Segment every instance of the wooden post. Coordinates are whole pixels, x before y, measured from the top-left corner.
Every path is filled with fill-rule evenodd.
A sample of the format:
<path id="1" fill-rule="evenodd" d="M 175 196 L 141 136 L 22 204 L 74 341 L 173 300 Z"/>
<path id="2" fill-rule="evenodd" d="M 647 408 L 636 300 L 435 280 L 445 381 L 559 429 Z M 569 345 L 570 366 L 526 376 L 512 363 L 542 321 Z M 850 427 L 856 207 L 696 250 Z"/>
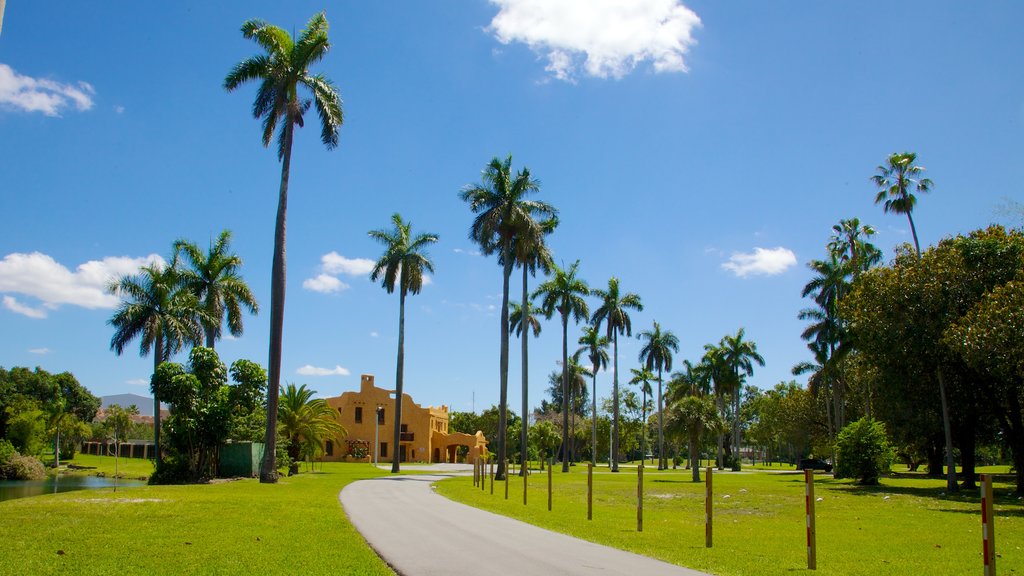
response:
<path id="1" fill-rule="evenodd" d="M 508 472 L 509 462 L 506 458 L 506 465 L 505 488 L 505 499 L 508 500 L 509 494 L 509 478 L 510 474 Z"/>
<path id="2" fill-rule="evenodd" d="M 637 532 L 643 532 L 643 479 L 644 463 L 642 459 L 638 466 L 637 502 Z"/>
<path id="3" fill-rule="evenodd" d="M 980 478 L 982 495 L 981 503 L 982 511 L 982 523 L 984 576 L 995 576 L 996 570 L 995 535 L 993 501 L 993 477 L 989 474 L 982 474 Z"/>
<path id="4" fill-rule="evenodd" d="M 552 479 L 553 457 L 551 457 L 548 467 L 548 499 L 547 503 L 548 511 L 552 511 Z"/>
<path id="5" fill-rule="evenodd" d="M 588 462 L 588 477 L 587 518 L 588 520 L 592 520 L 593 496 L 593 464 Z"/>
<path id="6" fill-rule="evenodd" d="M 706 532 L 706 547 L 711 548 L 713 544 L 713 466 L 708 466 L 705 471 L 706 495 L 705 494 Z"/>
<path id="7" fill-rule="evenodd" d="M 806 511 L 807 539 L 807 562 L 809 570 L 816 570 L 816 537 L 815 528 L 814 469 L 805 469 L 805 489 Z"/>
<path id="8" fill-rule="evenodd" d="M 475 457 L 473 461 L 473 485 L 475 488 L 478 484 L 478 469 L 479 471 L 478 457 Z"/>
<path id="9" fill-rule="evenodd" d="M 493 495 L 494 493 L 494 460 L 491 460 L 490 463 L 489 475 L 490 483 L 490 494 Z M 506 471 L 506 477 L 507 475 L 507 469 Z"/>

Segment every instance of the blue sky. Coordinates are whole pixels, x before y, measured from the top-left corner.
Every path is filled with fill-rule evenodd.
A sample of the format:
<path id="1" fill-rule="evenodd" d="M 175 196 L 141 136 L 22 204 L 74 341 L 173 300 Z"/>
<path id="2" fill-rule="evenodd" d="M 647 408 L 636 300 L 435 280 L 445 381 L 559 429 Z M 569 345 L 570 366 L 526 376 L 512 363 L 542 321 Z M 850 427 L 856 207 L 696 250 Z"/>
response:
<path id="1" fill-rule="evenodd" d="M 250 114 L 254 86 L 228 94 L 220 86 L 230 66 L 258 50 L 238 32 L 244 20 L 257 17 L 298 32 L 314 12 L 326 9 L 333 49 L 317 69 L 333 79 L 341 91 L 346 117 L 338 149 L 326 152 L 312 123 L 298 133 L 294 150 L 288 221 L 288 275 L 283 376 L 331 396 L 356 387 L 360 373 L 373 373 L 384 387 L 394 384 L 398 302 L 366 277 L 366 262 L 383 252 L 365 233 L 388 225 L 393 211 L 442 239 L 430 252 L 437 268 L 430 284 L 407 304 L 406 389 L 419 403 L 481 409 L 497 401 L 501 272 L 494 258 L 481 257 L 467 237 L 472 215 L 457 195 L 493 157 L 512 153 L 515 168 L 527 166 L 543 185 L 539 197 L 560 209 L 561 225 L 549 242 L 559 262 L 581 260 L 580 275 L 596 288 L 614 275 L 646 305 L 633 318 L 634 334 L 657 320 L 681 339 L 676 362 L 699 359 L 704 344 L 744 327 L 767 361 L 749 382 L 764 388 L 790 378 L 790 367 L 807 357 L 797 316 L 809 260 L 822 257 L 833 223 L 855 216 L 877 228 L 876 244 L 890 257 L 894 246 L 910 240 L 906 219 L 875 207 L 870 177 L 890 152 L 914 150 L 936 186 L 913 213 L 923 245 L 994 222 L 1020 224 L 999 208 L 1024 199 L 1024 80 L 1021 5 L 1003 2 L 747 3 L 581 0 L 451 0 L 440 2 L 298 2 L 150 3 L 8 2 L 0 36 L 0 299 L 0 365 L 70 370 L 96 394 L 146 393 L 152 363 L 133 348 L 120 358 L 109 350 L 113 299 L 101 291 L 109 275 L 131 271 L 147 258 L 166 257 L 176 237 L 205 243 L 230 228 L 246 280 L 268 310 L 273 226 L 280 166 Z M 560 351 L 560 331 L 554 318 L 531 344 L 531 404 L 539 404 Z M 226 363 L 245 356 L 266 365 L 269 314 L 246 318 L 244 336 L 217 345 Z M 510 406 L 519 406 L 519 342 L 512 341 Z M 620 369 L 634 368 L 640 345 L 635 338 L 620 340 Z M 611 374 L 600 374 L 598 394 L 610 395 Z"/>

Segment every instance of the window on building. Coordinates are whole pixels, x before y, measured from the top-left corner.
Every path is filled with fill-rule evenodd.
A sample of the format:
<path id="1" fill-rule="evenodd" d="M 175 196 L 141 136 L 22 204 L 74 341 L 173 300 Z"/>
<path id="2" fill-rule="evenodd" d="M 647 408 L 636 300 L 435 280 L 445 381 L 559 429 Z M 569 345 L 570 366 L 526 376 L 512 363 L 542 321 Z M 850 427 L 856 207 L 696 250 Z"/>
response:
<path id="1" fill-rule="evenodd" d="M 385 441 L 380 444 L 380 457 L 385 458 L 389 455 L 387 451 L 388 445 Z"/>
<path id="2" fill-rule="evenodd" d="M 362 407 L 357 406 L 356 408 L 355 406 L 355 414 L 354 412 L 355 423 L 362 423 Z"/>
<path id="3" fill-rule="evenodd" d="M 400 431 L 404 433 L 408 432 L 408 425 L 406 424 L 401 424 Z"/>
<path id="4" fill-rule="evenodd" d="M 379 407 L 377 410 L 378 419 L 377 417 L 377 423 L 381 425 L 384 424 L 385 420 L 385 410 L 383 407 Z"/>

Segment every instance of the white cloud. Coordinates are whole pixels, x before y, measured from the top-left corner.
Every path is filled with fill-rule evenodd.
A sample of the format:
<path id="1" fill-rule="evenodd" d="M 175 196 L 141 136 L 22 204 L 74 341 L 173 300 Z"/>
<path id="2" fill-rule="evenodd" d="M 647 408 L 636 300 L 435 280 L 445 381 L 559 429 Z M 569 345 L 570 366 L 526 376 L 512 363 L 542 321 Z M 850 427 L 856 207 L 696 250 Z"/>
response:
<path id="1" fill-rule="evenodd" d="M 782 247 L 768 249 L 756 247 L 752 253 L 733 253 L 728 262 L 722 263 L 722 268 L 733 272 L 737 277 L 744 278 L 748 276 L 765 275 L 770 276 L 780 274 L 796 264 L 797 260 L 795 254 L 789 249 Z"/>
<path id="2" fill-rule="evenodd" d="M 702 23 L 696 14 L 677 0 L 490 0 L 501 9 L 487 28 L 502 45 L 520 41 L 546 59 L 545 70 L 560 80 L 573 81 L 580 65 L 586 75 L 602 78 L 622 78 L 642 62 L 651 61 L 655 72 L 687 72 L 684 56 L 696 42 L 691 34 Z"/>
<path id="3" fill-rule="evenodd" d="M 28 351 L 33 354 L 40 355 L 44 355 L 48 354 L 53 351 L 49 349 L 50 348 L 37 348 L 29 349 Z"/>
<path id="4" fill-rule="evenodd" d="M 343 274 L 351 276 L 365 276 L 371 273 L 375 264 L 373 260 L 362 258 L 347 258 L 333 251 L 321 257 L 321 265 L 322 271 L 328 274 Z"/>
<path id="5" fill-rule="evenodd" d="M 35 319 L 43 319 L 47 317 L 47 311 L 44 309 L 31 307 L 20 303 L 14 297 L 8 296 L 3 296 L 3 303 L 4 307 L 13 312 L 19 314 Z"/>
<path id="6" fill-rule="evenodd" d="M 136 379 L 126 380 L 125 383 L 126 384 L 134 386 L 148 386 L 151 380 L 143 378 L 138 378 Z"/>
<path id="7" fill-rule="evenodd" d="M 467 250 L 460 248 L 454 248 L 453 251 L 458 254 L 465 254 L 473 256 L 481 256 L 481 252 L 477 250 Z"/>
<path id="8" fill-rule="evenodd" d="M 306 279 L 303 283 L 304 288 L 312 291 L 326 294 L 340 292 L 350 287 L 336 277 L 325 274 L 320 274 L 314 278 Z"/>
<path id="9" fill-rule="evenodd" d="M 79 111 L 85 111 L 91 109 L 93 105 L 92 97 L 95 93 L 94 87 L 85 82 L 74 84 L 66 84 L 46 79 L 38 79 L 19 74 L 8 65 L 0 64 L 0 108 L 11 108 L 27 112 L 39 112 L 52 117 L 59 116 L 62 109 L 72 105 Z"/>
<path id="10" fill-rule="evenodd" d="M 113 108 L 116 114 L 123 114 L 125 111 L 125 107 L 121 105 L 115 105 Z"/>
<path id="11" fill-rule="evenodd" d="M 350 374 L 349 370 L 338 365 L 333 368 L 327 368 L 317 367 L 307 364 L 297 369 L 296 373 L 305 376 L 330 376 L 334 375 L 347 376 Z"/>
<path id="12" fill-rule="evenodd" d="M 64 303 L 90 309 L 113 308 L 120 302 L 117 297 L 107 293 L 106 288 L 110 281 L 122 275 L 135 274 L 141 266 L 152 264 L 164 264 L 163 258 L 155 254 L 140 258 L 120 257 L 106 257 L 101 260 L 92 260 L 80 265 L 73 272 L 47 255 L 37 252 L 29 254 L 17 253 L 8 254 L 0 262 L 0 292 L 23 294 L 40 300 L 47 309 L 54 310 Z M 13 311 L 37 318 L 46 317 L 45 310 L 30 308 L 20 304 L 12 297 L 4 296 L 4 306 Z"/>
<path id="13" fill-rule="evenodd" d="M 371 331 L 369 334 L 370 336 L 374 338 L 378 338 L 379 337 L 379 333 L 376 331 Z"/>

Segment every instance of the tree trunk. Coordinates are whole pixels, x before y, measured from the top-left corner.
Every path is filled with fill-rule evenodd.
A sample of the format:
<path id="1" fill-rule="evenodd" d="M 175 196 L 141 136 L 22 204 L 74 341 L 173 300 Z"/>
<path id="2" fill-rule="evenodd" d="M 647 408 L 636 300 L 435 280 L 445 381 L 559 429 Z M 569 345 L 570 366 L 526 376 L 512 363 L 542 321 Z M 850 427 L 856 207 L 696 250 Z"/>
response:
<path id="1" fill-rule="evenodd" d="M 720 426 L 717 439 L 718 448 L 717 455 L 717 466 L 719 470 L 724 470 L 724 431 L 722 431 Z M 718 405 L 719 412 L 724 422 L 726 415 L 724 401 L 724 394 L 719 390 L 716 394 L 716 398 Z"/>
<path id="2" fill-rule="evenodd" d="M 404 308 L 406 293 L 404 288 L 400 288 L 400 305 L 398 351 L 396 373 L 396 388 L 395 405 L 393 410 L 394 418 L 393 443 L 394 450 L 392 458 L 392 473 L 398 473 L 400 469 L 401 451 L 400 452 L 401 440 L 402 405 L 404 383 Z"/>
<path id="3" fill-rule="evenodd" d="M 915 226 L 912 218 L 911 211 L 908 209 L 907 214 L 908 220 L 910 225 L 914 242 L 917 258 L 920 259 L 921 253 Z"/>
<path id="4" fill-rule="evenodd" d="M 523 316 L 521 320 L 522 336 L 521 344 L 522 366 L 522 403 L 520 445 L 520 456 L 521 464 L 519 474 L 523 477 L 526 473 L 528 455 L 528 422 L 529 418 L 528 389 L 528 342 L 530 327 L 527 321 L 526 313 L 528 304 L 528 285 L 527 266 L 523 265 L 522 298 L 521 308 Z"/>
<path id="5" fill-rule="evenodd" d="M 974 490 L 977 489 L 975 469 L 976 461 L 976 441 L 975 426 L 978 418 L 971 416 L 971 422 L 958 427 L 958 445 L 960 449 L 961 457 L 961 471 L 962 481 L 960 487 L 964 489 Z"/>
<path id="6" fill-rule="evenodd" d="M 272 269 L 270 347 L 269 345 L 267 421 L 264 456 L 261 464 L 260 483 L 276 483 L 278 479 L 276 457 L 277 435 L 277 426 L 283 338 L 283 322 L 285 303 L 286 273 L 286 223 L 288 188 L 294 122 L 290 114 L 285 117 L 284 149 L 276 223 Z"/>
<path id="7" fill-rule="evenodd" d="M 153 388 L 154 412 L 154 440 L 155 470 L 158 474 L 162 468 L 162 454 L 160 440 L 160 429 L 161 425 L 160 418 L 161 408 L 159 396 Z M 158 327 L 154 343 L 154 378 L 160 364 L 163 362 L 164 350 L 162 332 Z"/>
<path id="8" fill-rule="evenodd" d="M 569 472 L 569 458 L 568 456 L 570 443 L 569 430 L 569 409 L 571 405 L 569 398 L 567 347 L 567 332 L 568 310 L 561 311 L 562 321 L 563 342 L 562 347 L 562 390 L 563 394 L 562 403 L 563 429 L 563 444 L 562 473 Z"/>
<path id="9" fill-rule="evenodd" d="M 619 394 L 618 377 L 617 330 L 613 330 L 613 349 L 614 361 L 613 386 L 613 419 L 612 423 L 611 472 L 618 472 L 619 434 L 618 426 L 619 418 Z"/>
<path id="10" fill-rule="evenodd" d="M 689 447 L 688 445 L 690 465 L 692 470 L 692 478 L 693 482 L 700 482 L 700 467 L 698 455 L 699 435 L 689 434 Z"/>
<path id="11" fill-rule="evenodd" d="M 596 466 L 597 438 L 597 424 L 596 401 L 596 376 L 599 367 L 595 363 L 593 371 L 593 382 L 592 405 L 592 451 L 591 458 L 593 466 Z"/>
<path id="12" fill-rule="evenodd" d="M 957 481 L 953 448 L 951 428 L 947 403 L 945 386 L 942 369 L 940 367 L 937 372 L 940 394 L 945 443 L 947 472 L 947 492 L 951 494 L 958 491 Z"/>
<path id="13" fill-rule="evenodd" d="M 667 469 L 667 460 L 664 455 L 664 445 L 663 426 L 664 424 L 663 417 L 662 380 L 662 367 L 659 365 L 658 382 L 658 453 L 659 470 Z"/>
<path id="14" fill-rule="evenodd" d="M 737 373 L 737 385 L 734 397 L 733 439 L 732 440 L 733 454 L 731 467 L 733 471 L 739 471 L 741 466 L 740 431 L 740 396 L 742 392 L 742 387 Z"/>
<path id="15" fill-rule="evenodd" d="M 503 250 L 503 289 L 500 319 L 501 323 L 501 342 L 499 368 L 500 372 L 499 409 L 497 448 L 497 468 L 495 480 L 504 481 L 506 473 L 505 466 L 507 431 L 507 402 L 508 380 L 509 342 L 509 313 L 508 309 L 510 276 L 513 268 L 512 256 L 507 246 Z"/>

